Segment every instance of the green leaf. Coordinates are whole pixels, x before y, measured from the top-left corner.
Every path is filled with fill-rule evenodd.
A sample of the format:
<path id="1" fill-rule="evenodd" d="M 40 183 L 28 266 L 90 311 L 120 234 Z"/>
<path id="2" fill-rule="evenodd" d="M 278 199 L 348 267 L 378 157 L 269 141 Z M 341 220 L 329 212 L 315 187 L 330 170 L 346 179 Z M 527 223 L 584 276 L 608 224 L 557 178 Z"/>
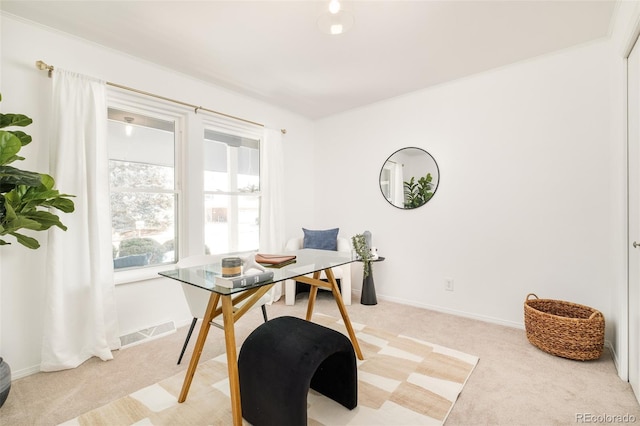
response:
<path id="1" fill-rule="evenodd" d="M 15 161 L 23 160 L 26 158 L 16 155 L 14 155 L 5 161 L 4 164 L 10 164 L 14 162 Z"/>
<path id="2" fill-rule="evenodd" d="M 3 128 L 11 126 L 15 126 L 24 127 L 32 124 L 32 119 L 25 115 L 21 114 L 13 114 L 0 114 L 0 128 Z"/>
<path id="3" fill-rule="evenodd" d="M 47 174 L 41 174 L 41 179 L 42 185 L 44 185 L 47 189 L 52 190 L 55 184 L 55 181 L 53 177 Z"/>
<path id="4" fill-rule="evenodd" d="M 5 227 L 5 233 L 11 233 L 21 228 L 35 230 L 41 230 L 44 228 L 39 221 L 23 216 L 19 216 L 14 219 L 6 222 Z"/>
<path id="5" fill-rule="evenodd" d="M 59 196 L 59 192 L 56 190 L 52 190 L 48 189 L 43 185 L 39 185 L 37 186 L 28 188 L 23 197 L 24 201 L 43 201 L 51 198 L 55 198 Z"/>
<path id="6" fill-rule="evenodd" d="M 49 212 L 45 211 L 33 211 L 33 212 L 26 214 L 25 217 L 27 220 L 31 220 L 39 224 L 38 230 L 45 230 L 51 228 L 52 226 L 56 226 L 64 230 L 67 230 L 66 226 L 61 223 L 58 216 Z M 28 229 L 34 229 L 33 227 Z"/>
<path id="7" fill-rule="evenodd" d="M 15 156 L 20 150 L 22 146 L 20 139 L 16 135 L 11 132 L 5 131 L 0 131 L 0 165 L 6 164 L 8 160 Z"/>
<path id="8" fill-rule="evenodd" d="M 22 131 L 9 131 L 9 133 L 11 133 L 15 136 L 21 141 L 21 146 L 25 146 L 32 142 L 32 137 L 24 132 Z"/>
<path id="9" fill-rule="evenodd" d="M 47 202 L 46 204 L 51 207 L 55 208 L 65 213 L 72 213 L 75 209 L 74 202 L 66 198 L 57 198 Z"/>
<path id="10" fill-rule="evenodd" d="M 5 218 L 4 222 L 9 222 L 17 220 L 17 216 L 13 207 L 9 202 L 5 202 Z"/>
<path id="11" fill-rule="evenodd" d="M 14 232 L 10 234 L 15 237 L 18 242 L 19 243 L 31 249 L 36 249 L 40 247 L 39 243 L 35 238 L 29 237 L 25 235 Z"/>
<path id="12" fill-rule="evenodd" d="M 67 199 L 74 196 L 66 194 L 60 194 L 58 190 L 47 190 L 43 184 L 37 187 L 29 187 L 22 198 L 22 202 L 24 203 L 23 211 L 35 209 L 38 207 L 50 207 L 58 209 L 66 213 L 74 212 L 74 201 Z"/>
<path id="13" fill-rule="evenodd" d="M 24 185 L 28 187 L 37 187 L 41 185 L 42 181 L 42 175 L 38 173 L 18 169 L 11 166 L 0 166 L 0 193 L 8 192 L 20 185 Z"/>

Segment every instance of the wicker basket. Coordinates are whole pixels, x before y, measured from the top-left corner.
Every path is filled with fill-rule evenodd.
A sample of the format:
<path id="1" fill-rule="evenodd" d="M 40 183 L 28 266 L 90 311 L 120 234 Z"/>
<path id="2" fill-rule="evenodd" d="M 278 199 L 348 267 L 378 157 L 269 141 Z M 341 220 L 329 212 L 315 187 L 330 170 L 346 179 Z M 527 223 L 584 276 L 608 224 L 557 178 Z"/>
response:
<path id="1" fill-rule="evenodd" d="M 598 359 L 603 352 L 605 323 L 603 314 L 593 308 L 569 302 L 549 299 L 540 299 L 534 294 L 528 294 L 524 304 L 524 314 L 526 334 L 529 341 L 535 346 L 544 351 L 557 356 L 575 360 L 591 360 Z M 534 299 L 530 299 L 533 295 Z"/>

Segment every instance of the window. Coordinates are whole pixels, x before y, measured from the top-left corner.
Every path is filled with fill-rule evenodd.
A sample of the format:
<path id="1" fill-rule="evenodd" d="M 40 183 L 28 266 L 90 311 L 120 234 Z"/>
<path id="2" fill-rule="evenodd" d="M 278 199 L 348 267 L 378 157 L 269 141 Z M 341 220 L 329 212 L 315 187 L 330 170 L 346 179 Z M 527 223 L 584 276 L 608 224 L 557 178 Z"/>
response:
<path id="1" fill-rule="evenodd" d="M 262 129 L 256 126 L 239 123 L 235 120 L 190 111 L 182 107 L 133 95 L 113 92 L 109 101 L 108 118 L 108 137 L 113 256 L 116 283 L 123 283 L 155 277 L 157 272 L 186 255 L 231 253 L 258 249 L 260 232 L 260 154 Z"/>
<path id="2" fill-rule="evenodd" d="M 205 229 L 204 229 L 206 252 L 213 254 L 227 253 L 257 249 L 259 245 L 260 181 L 260 142 L 256 139 L 231 134 L 209 128 L 204 130 L 204 187 Z"/>
<path id="3" fill-rule="evenodd" d="M 108 135 L 110 187 L 114 268 L 118 270 L 170 263 L 176 260 L 178 194 L 175 181 L 176 123 L 171 120 L 144 113 L 108 108 Z"/>

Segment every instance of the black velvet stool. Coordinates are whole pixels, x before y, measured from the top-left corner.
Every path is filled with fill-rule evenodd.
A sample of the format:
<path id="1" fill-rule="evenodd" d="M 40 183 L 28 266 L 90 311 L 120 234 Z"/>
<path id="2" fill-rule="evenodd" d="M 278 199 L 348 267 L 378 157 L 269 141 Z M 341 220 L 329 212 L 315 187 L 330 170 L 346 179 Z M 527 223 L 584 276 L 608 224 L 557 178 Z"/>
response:
<path id="1" fill-rule="evenodd" d="M 253 425 L 298 425 L 307 425 L 307 396 L 310 387 L 351 410 L 357 406 L 357 370 L 355 353 L 351 342 L 345 335 L 323 326 L 297 318 L 285 316 L 273 319 L 261 325 L 252 332 L 244 342 L 239 353 L 238 364 L 242 410 L 243 418 Z"/>

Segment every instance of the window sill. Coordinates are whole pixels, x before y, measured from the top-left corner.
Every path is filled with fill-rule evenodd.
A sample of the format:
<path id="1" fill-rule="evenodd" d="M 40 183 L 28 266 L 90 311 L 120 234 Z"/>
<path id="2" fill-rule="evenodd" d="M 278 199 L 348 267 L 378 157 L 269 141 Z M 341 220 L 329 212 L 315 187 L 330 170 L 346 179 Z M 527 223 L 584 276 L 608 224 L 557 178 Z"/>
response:
<path id="1" fill-rule="evenodd" d="M 119 285 L 161 278 L 163 278 L 157 273 L 170 270 L 175 268 L 175 264 L 164 264 L 166 265 L 161 265 L 143 268 L 139 268 L 130 270 L 118 271 L 114 271 L 114 281 L 116 286 Z"/>

